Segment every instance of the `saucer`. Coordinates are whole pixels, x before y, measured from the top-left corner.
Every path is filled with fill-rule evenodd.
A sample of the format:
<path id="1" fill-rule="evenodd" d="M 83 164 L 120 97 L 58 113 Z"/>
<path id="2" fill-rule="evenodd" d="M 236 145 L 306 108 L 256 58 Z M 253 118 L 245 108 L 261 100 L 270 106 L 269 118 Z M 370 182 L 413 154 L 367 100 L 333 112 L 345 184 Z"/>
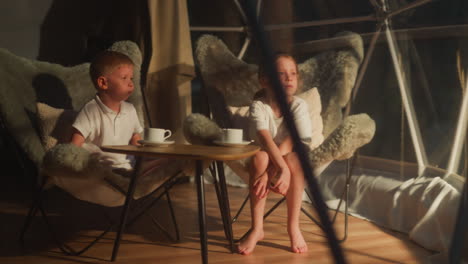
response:
<path id="1" fill-rule="evenodd" d="M 150 141 L 144 140 L 140 140 L 137 142 L 145 146 L 164 146 L 169 145 L 174 143 L 176 142 L 172 140 L 168 140 L 161 142 Z"/>
<path id="2" fill-rule="evenodd" d="M 224 146 L 235 147 L 239 147 L 247 145 L 253 142 L 254 141 L 245 141 L 236 143 L 224 142 L 220 140 L 214 140 L 213 142 L 218 145 Z"/>

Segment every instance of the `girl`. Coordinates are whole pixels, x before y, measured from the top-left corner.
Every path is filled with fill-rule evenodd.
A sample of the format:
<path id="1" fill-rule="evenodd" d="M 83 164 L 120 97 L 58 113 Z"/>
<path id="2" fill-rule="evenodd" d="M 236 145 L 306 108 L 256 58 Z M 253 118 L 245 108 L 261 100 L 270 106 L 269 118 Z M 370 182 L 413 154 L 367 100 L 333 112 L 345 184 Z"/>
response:
<path id="1" fill-rule="evenodd" d="M 250 167 L 250 193 L 252 225 L 250 234 L 238 244 L 238 252 L 245 255 L 252 253 L 258 241 L 264 238 L 263 219 L 266 197 L 270 190 L 286 197 L 288 211 L 287 229 L 291 243 L 291 250 L 296 253 L 307 252 L 308 248 L 299 227 L 299 219 L 304 187 L 304 176 L 297 156 L 293 151 L 293 143 L 283 120 L 283 115 L 276 100 L 269 78 L 264 71 L 264 67 L 260 66 L 258 76 L 262 91 L 256 95 L 250 108 L 251 128 L 256 129 L 252 135 L 260 144 L 262 148 L 253 158 Z M 298 67 L 294 58 L 284 53 L 275 55 L 275 64 L 282 87 L 286 95 L 286 100 L 293 115 L 300 137 L 304 143 L 310 142 L 312 134 L 311 123 L 307 103 L 300 98 L 294 96 L 298 88 Z"/>

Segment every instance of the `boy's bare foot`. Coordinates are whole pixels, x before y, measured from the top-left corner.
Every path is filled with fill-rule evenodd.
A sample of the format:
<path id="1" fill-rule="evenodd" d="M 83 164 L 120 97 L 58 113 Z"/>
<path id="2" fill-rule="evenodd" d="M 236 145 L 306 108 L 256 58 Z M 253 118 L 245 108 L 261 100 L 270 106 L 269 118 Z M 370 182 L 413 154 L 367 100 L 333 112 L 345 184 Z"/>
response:
<path id="1" fill-rule="evenodd" d="M 242 254 L 243 255 L 248 255 L 252 253 L 258 241 L 262 240 L 264 238 L 264 234 L 263 230 L 253 230 L 239 243 L 238 248 L 238 253 Z"/>
<path id="2" fill-rule="evenodd" d="M 301 232 L 298 228 L 297 230 L 291 231 L 289 233 L 290 238 L 291 242 L 291 248 L 292 252 L 297 253 L 304 253 L 308 251 L 308 247 L 306 241 L 305 241 Z"/>

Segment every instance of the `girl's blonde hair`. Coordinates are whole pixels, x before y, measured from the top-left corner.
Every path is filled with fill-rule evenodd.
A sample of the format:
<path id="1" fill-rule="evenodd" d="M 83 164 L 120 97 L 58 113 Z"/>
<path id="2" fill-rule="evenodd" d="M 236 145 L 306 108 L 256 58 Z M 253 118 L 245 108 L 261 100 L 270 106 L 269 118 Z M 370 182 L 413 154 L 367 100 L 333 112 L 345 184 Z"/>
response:
<path id="1" fill-rule="evenodd" d="M 296 60 L 293 56 L 288 53 L 284 52 L 279 52 L 275 53 L 273 58 L 275 63 L 281 58 L 286 58 L 291 59 L 294 63 L 296 67 L 296 71 L 298 75 L 298 85 L 302 84 L 301 83 L 299 73 L 298 64 Z M 268 79 L 268 74 L 266 71 L 267 64 L 266 60 L 262 60 L 258 67 L 258 78 L 260 79 L 264 78 Z M 254 96 L 254 100 L 265 96 L 265 91 L 264 89 L 260 89 L 260 90 L 256 92 Z"/>
<path id="2" fill-rule="evenodd" d="M 295 64 L 297 73 L 299 73 L 298 66 L 296 59 L 291 55 L 285 52 L 278 52 L 276 53 L 275 53 L 273 58 L 275 63 L 281 58 L 286 58 L 291 59 L 294 63 Z M 259 65 L 258 68 L 258 78 L 268 78 L 268 75 L 266 71 L 267 65 L 266 66 L 267 63 L 265 59 L 263 59 Z"/>

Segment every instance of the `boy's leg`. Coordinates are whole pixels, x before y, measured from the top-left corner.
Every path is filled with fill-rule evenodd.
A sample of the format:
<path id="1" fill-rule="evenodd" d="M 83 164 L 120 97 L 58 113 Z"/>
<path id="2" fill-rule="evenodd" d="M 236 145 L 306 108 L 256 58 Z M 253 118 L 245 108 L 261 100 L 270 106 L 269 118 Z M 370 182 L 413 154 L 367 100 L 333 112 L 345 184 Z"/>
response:
<path id="1" fill-rule="evenodd" d="M 169 159 L 165 158 L 144 158 L 142 164 L 141 172 L 140 173 L 139 177 L 143 177 L 150 173 L 155 172 L 153 171 L 166 165 L 170 162 Z"/>
<path id="2" fill-rule="evenodd" d="M 285 158 L 291 173 L 291 178 L 289 188 L 286 196 L 288 213 L 288 222 L 287 227 L 291 242 L 291 250 L 296 253 L 300 253 L 307 252 L 308 248 L 306 243 L 300 230 L 299 223 L 302 201 L 302 197 L 304 189 L 305 182 L 303 172 L 298 158 L 296 153 L 293 152 L 288 154 Z"/>
<path id="3" fill-rule="evenodd" d="M 266 200 L 266 196 L 261 198 L 256 195 L 254 189 L 254 185 L 257 179 L 261 177 L 267 176 L 266 171 L 268 167 L 269 160 L 268 155 L 266 152 L 261 151 L 256 154 L 252 160 L 250 174 L 249 187 L 250 197 L 251 219 L 252 220 L 250 233 L 239 243 L 238 250 L 240 254 L 247 255 L 253 252 L 256 245 L 259 240 L 263 239 L 264 235 L 263 226 L 263 217 Z M 267 185 L 268 188 L 268 182 Z"/>

